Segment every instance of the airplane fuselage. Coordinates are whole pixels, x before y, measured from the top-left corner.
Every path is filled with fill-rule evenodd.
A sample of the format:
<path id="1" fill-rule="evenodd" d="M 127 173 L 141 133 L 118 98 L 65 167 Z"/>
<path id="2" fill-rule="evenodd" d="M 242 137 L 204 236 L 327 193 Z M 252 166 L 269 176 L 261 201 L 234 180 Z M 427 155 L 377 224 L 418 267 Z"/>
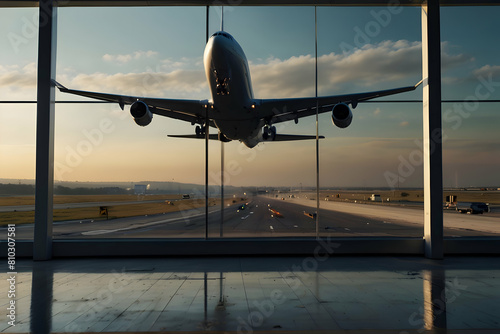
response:
<path id="1" fill-rule="evenodd" d="M 204 67 L 212 98 L 210 105 L 212 118 L 220 132 L 228 139 L 242 141 L 247 147 L 253 147 L 260 142 L 262 124 L 256 113 L 249 69 L 246 57 L 241 47 L 231 35 L 222 31 L 213 34 L 207 43 L 204 53 Z"/>

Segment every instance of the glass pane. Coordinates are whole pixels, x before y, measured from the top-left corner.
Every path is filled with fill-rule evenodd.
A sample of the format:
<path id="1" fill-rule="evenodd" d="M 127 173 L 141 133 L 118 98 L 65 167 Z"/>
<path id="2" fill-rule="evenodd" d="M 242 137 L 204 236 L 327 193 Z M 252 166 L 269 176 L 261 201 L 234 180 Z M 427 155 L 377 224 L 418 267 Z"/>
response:
<path id="1" fill-rule="evenodd" d="M 38 10 L 34 8 L 1 8 L 0 13 L 0 31 L 4 37 L 0 59 L 0 205 L 0 230 L 6 228 L 8 224 L 16 224 L 16 239 L 33 239 L 34 206 L 35 146 L 36 105 L 32 103 L 11 103 L 18 102 L 36 101 L 36 73 Z"/>
<path id="2" fill-rule="evenodd" d="M 421 88 L 415 91 L 379 98 L 367 103 L 360 103 L 356 108 L 351 103 L 352 121 L 348 127 L 340 128 L 332 123 L 332 110 L 323 114 L 319 117 L 320 134 L 326 136 L 320 143 L 320 175 L 321 179 L 320 230 L 322 235 L 347 237 L 362 236 L 404 236 L 421 237 L 423 233 L 422 149 L 422 103 L 380 103 L 380 101 L 395 101 L 422 100 Z M 362 7 L 356 8 L 330 7 L 318 8 L 318 82 L 320 95 L 334 95 L 367 92 L 415 85 L 421 78 L 421 53 L 420 8 L 390 6 L 386 7 Z"/>
<path id="3" fill-rule="evenodd" d="M 16 224 L 16 239 L 33 239 L 35 179 L 35 105 L 17 104 L 1 104 L 0 121 L 0 228 L 4 228 L 9 224 Z"/>
<path id="4" fill-rule="evenodd" d="M 315 140 L 291 141 L 266 141 L 256 144 L 244 138 L 243 142 L 235 140 L 224 144 L 224 186 L 226 202 L 223 218 L 223 237 L 266 237 L 315 236 L 314 220 L 305 215 L 305 207 L 294 202 L 294 198 L 299 194 L 301 186 L 305 189 L 315 189 L 316 183 Z M 232 35 L 242 48 L 248 61 L 252 87 L 255 99 L 271 99 L 305 97 L 314 97 L 314 9 L 310 7 L 239 7 L 224 8 L 224 30 Z M 316 135 L 315 117 L 307 117 L 295 124 L 293 120 L 284 122 L 275 122 L 268 125 L 276 128 L 276 139 L 283 135 Z M 260 135 L 266 127 L 266 123 L 260 121 L 259 113 L 264 112 L 263 107 L 257 105 L 248 111 L 248 122 L 256 121 L 253 129 L 257 132 L 253 136 Z M 220 8 L 211 8 L 211 34 L 220 29 Z M 292 104 L 283 104 L 276 108 L 275 113 L 282 113 L 292 108 Z M 211 225 L 211 236 L 220 236 L 220 224 Z M 211 172 L 220 174 L 220 160 L 216 160 L 211 166 Z"/>
<path id="5" fill-rule="evenodd" d="M 205 237 L 204 166 L 204 141 L 166 136 L 195 134 L 195 127 L 188 122 L 164 117 L 153 110 L 154 116 L 149 126 L 137 126 L 129 112 L 129 105 L 122 112 L 118 104 L 96 103 L 90 99 L 57 92 L 58 101 L 82 101 L 82 103 L 61 103 L 57 104 L 56 133 L 54 231 L 54 238 L 126 238 Z M 140 97 L 183 99 L 206 99 L 208 91 L 204 78 L 202 55 L 205 37 L 204 30 L 204 8 L 153 7 L 147 8 L 59 8 L 58 65 L 57 79 L 63 85 L 72 89 Z"/>
<path id="6" fill-rule="evenodd" d="M 444 103 L 442 108 L 444 141 L 443 146 L 443 179 L 445 189 L 444 212 L 445 236 L 451 237 L 466 236 L 498 236 L 500 232 L 500 194 L 498 186 L 500 182 L 498 171 L 500 163 L 500 137 L 497 132 L 500 121 L 498 110 L 500 103 L 491 103 L 500 100 L 500 75 L 499 50 L 495 43 L 490 42 L 495 39 L 500 26 L 496 18 L 500 12 L 499 7 L 452 7 L 442 9 L 442 23 L 443 57 L 442 65 L 443 87 L 443 100 L 454 100 L 454 102 Z M 463 26 L 464 19 L 468 19 L 468 24 Z"/>

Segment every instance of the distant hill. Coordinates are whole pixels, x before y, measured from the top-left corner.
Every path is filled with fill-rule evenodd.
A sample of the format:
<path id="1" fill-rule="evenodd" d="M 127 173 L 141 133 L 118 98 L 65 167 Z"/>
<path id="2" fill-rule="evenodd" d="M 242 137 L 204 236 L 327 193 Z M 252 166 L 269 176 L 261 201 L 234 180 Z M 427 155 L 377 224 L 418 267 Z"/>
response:
<path id="1" fill-rule="evenodd" d="M 12 184 L 8 183 L 6 184 L 0 183 L 0 196 L 11 196 L 15 195 L 17 196 L 34 195 L 35 193 L 35 186 L 31 184 Z"/>
<path id="2" fill-rule="evenodd" d="M 205 190 L 205 185 L 171 182 L 147 181 L 135 182 L 58 182 L 56 181 L 54 185 L 54 195 L 93 195 L 126 194 L 133 194 L 135 185 L 148 185 L 147 194 L 204 194 Z M 0 179 L 0 196 L 23 196 L 35 194 L 35 180 L 29 180 Z M 241 188 L 230 186 L 224 188 L 226 195 L 241 192 Z M 219 186 L 210 186 L 208 191 L 215 194 L 220 192 Z"/>

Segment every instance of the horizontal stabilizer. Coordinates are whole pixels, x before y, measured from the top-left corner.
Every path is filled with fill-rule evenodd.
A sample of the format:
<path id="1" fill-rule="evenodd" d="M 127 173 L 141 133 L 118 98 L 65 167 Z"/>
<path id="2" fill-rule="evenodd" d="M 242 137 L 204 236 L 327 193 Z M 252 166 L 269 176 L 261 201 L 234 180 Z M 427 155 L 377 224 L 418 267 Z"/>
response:
<path id="1" fill-rule="evenodd" d="M 303 140 L 307 140 L 316 139 L 316 135 L 298 135 L 280 134 L 276 134 L 274 141 L 288 141 Z M 319 139 L 324 139 L 324 136 L 319 136 Z"/>
<path id="2" fill-rule="evenodd" d="M 189 135 L 168 135 L 168 137 L 181 138 L 200 139 L 205 139 L 205 135 L 200 135 L 193 134 Z M 218 134 L 209 134 L 209 139 L 212 140 L 219 140 Z"/>
<path id="3" fill-rule="evenodd" d="M 298 135 L 280 134 L 276 134 L 275 139 L 273 140 L 268 140 L 263 142 L 280 141 L 286 141 L 307 140 L 311 140 L 316 139 L 316 135 Z M 191 134 L 189 135 L 168 135 L 168 137 L 178 138 L 201 139 L 205 139 L 204 135 L 200 136 L 195 134 Z M 219 140 L 219 138 L 218 134 L 209 134 L 209 139 L 212 140 Z M 326 137 L 322 136 L 319 136 L 319 139 L 323 139 Z"/>

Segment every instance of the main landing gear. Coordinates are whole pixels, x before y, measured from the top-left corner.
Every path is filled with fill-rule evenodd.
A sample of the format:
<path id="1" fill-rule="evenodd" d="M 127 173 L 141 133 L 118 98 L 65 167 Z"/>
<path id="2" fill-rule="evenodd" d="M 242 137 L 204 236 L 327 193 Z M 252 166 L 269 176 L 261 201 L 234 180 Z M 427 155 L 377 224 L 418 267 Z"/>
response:
<path id="1" fill-rule="evenodd" d="M 195 128 L 195 133 L 197 137 L 202 138 L 205 136 L 206 131 L 206 127 L 204 126 L 197 125 Z"/>
<path id="2" fill-rule="evenodd" d="M 276 137 L 276 127 L 274 126 L 267 126 L 267 125 L 263 127 L 263 132 L 262 136 L 264 140 L 274 141 Z"/>

